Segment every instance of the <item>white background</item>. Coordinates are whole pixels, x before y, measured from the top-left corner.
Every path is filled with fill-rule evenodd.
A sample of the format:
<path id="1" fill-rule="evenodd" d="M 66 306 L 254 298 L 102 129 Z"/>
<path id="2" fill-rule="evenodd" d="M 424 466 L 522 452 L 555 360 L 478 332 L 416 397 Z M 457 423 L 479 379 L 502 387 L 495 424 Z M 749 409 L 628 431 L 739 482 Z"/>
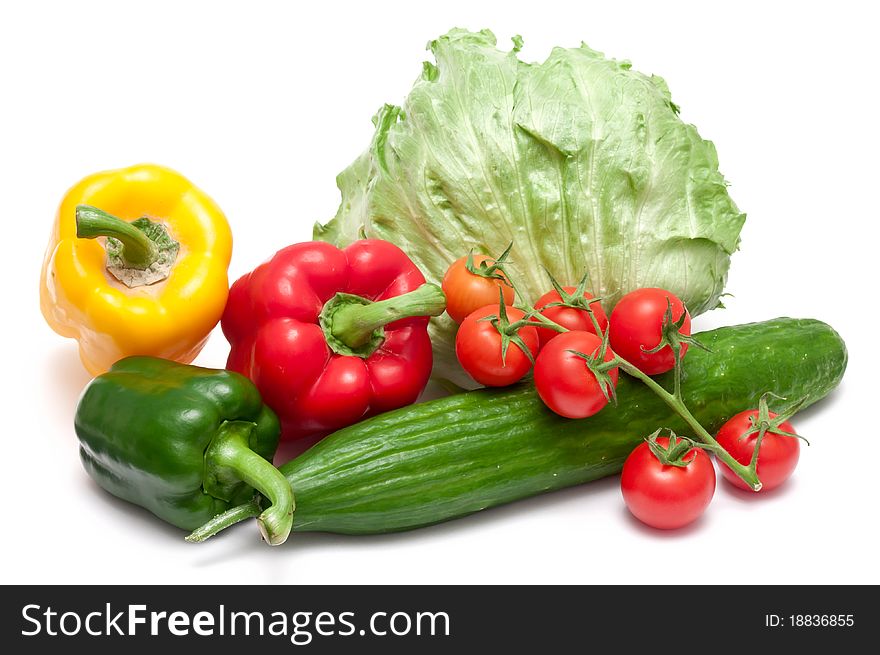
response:
<path id="1" fill-rule="evenodd" d="M 866 3 L 761 3 L 553 2 L 444 2 L 424 3 L 151 2 L 4 3 L 0 15 L 0 181 L 2 216 L 2 487 L 2 582 L 74 582 L 143 583 L 521 582 L 878 583 L 877 532 L 876 323 L 878 251 L 878 22 Z M 419 531 L 388 536 L 295 535 L 277 550 L 260 544 L 255 525 L 242 526 L 204 545 L 187 545 L 180 532 L 105 494 L 86 476 L 79 462 L 72 418 L 78 394 L 87 381 L 73 343 L 57 336 L 44 323 L 38 309 L 38 279 L 43 250 L 58 202 L 68 187 L 90 172 L 148 161 L 175 167 L 211 194 L 228 215 L 236 238 L 230 276 L 235 278 L 286 244 L 310 238 L 312 222 L 331 218 L 339 201 L 333 178 L 367 145 L 372 132 L 370 117 L 383 102 L 401 102 L 420 71 L 426 42 L 455 26 L 493 29 L 505 49 L 514 33 L 525 36 L 524 59 L 543 59 L 554 45 L 577 46 L 581 40 L 613 57 L 631 59 L 636 69 L 665 76 L 684 118 L 715 143 L 733 196 L 748 217 L 729 280 L 728 308 L 696 319 L 696 329 L 787 315 L 816 317 L 832 323 L 846 339 L 852 360 L 843 385 L 832 397 L 797 419 L 796 426 L 812 440 L 793 479 L 780 491 L 759 497 L 736 492 L 720 481 L 713 505 L 695 526 L 672 534 L 650 531 L 627 516 L 616 477 Z M 197 363 L 223 366 L 228 347 L 218 329 Z"/>

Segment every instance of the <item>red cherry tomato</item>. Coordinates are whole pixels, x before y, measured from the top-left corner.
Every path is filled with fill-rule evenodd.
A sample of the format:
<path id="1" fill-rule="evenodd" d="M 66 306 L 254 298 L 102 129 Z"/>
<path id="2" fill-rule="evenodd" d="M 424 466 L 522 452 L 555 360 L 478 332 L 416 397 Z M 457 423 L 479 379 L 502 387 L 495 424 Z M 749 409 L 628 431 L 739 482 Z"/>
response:
<path id="1" fill-rule="evenodd" d="M 499 287 L 503 294 L 505 304 L 512 305 L 515 298 L 514 289 L 509 285 L 509 281 L 502 271 L 494 271 L 504 280 L 472 273 L 467 268 L 468 256 L 456 260 L 448 269 L 441 284 L 447 302 L 446 311 L 455 322 L 460 324 L 470 314 L 480 308 L 499 301 Z M 480 264 L 487 261 L 491 264 L 494 260 L 485 255 L 473 255 L 474 267 L 479 268 Z"/>
<path id="2" fill-rule="evenodd" d="M 763 486 L 761 491 L 771 490 L 779 486 L 791 476 L 798 462 L 800 447 L 798 438 L 777 434 L 767 431 L 761 443 L 756 472 Z M 744 465 L 748 465 L 753 454 L 758 433 L 754 433 L 744 438 L 741 436 L 754 427 L 753 419 L 757 418 L 758 410 L 747 410 L 735 415 L 724 424 L 716 436 L 718 443 L 737 461 Z M 751 490 L 728 466 L 719 460 L 721 471 L 726 480 L 742 489 Z M 790 423 L 782 422 L 779 426 L 780 430 L 797 434 Z M 770 418 L 776 418 L 776 413 L 769 412 Z"/>
<path id="3" fill-rule="evenodd" d="M 537 391 L 543 402 L 555 413 L 568 418 L 584 418 L 595 414 L 607 405 L 608 401 L 596 376 L 588 367 L 587 362 L 581 357 L 571 351 L 597 356 L 602 343 L 601 338 L 590 332 L 572 331 L 560 334 L 549 342 L 540 352 L 535 365 L 534 378 Z M 608 373 L 612 385 L 616 386 L 618 378 L 618 368 L 613 368 Z M 608 349 L 603 361 L 610 361 L 615 355 Z"/>
<path id="4" fill-rule="evenodd" d="M 499 315 L 499 306 L 497 302 L 478 309 L 467 316 L 457 332 L 455 345 L 457 358 L 464 369 L 476 382 L 488 386 L 505 386 L 515 383 L 527 374 L 532 367 L 532 361 L 516 343 L 511 342 L 507 348 L 506 357 L 502 358 L 502 335 L 492 322 L 480 320 L 486 317 Z M 529 326 L 523 326 L 518 330 L 518 335 L 533 357 L 538 354 L 539 342 L 536 328 Z M 513 323 L 524 318 L 524 313 L 517 308 L 506 306 L 506 311 L 509 322 Z"/>
<path id="5" fill-rule="evenodd" d="M 624 500 L 631 513 L 643 523 L 658 529 L 675 529 L 685 526 L 701 516 L 713 498 L 716 484 L 716 476 L 711 460 L 705 452 L 698 448 L 693 448 L 681 458 L 688 465 L 681 467 L 662 463 L 645 442 L 636 447 L 625 461 L 621 477 L 621 488 Z M 668 447 L 669 437 L 658 437 L 655 441 L 664 448 Z"/>
<path id="6" fill-rule="evenodd" d="M 667 346 L 655 353 L 645 352 L 659 345 L 662 337 L 662 326 L 668 299 L 671 304 L 673 320 L 677 321 L 685 310 L 682 301 L 671 292 L 655 288 L 644 288 L 626 294 L 616 305 L 609 320 L 610 344 L 613 351 L 648 375 L 657 375 L 671 370 L 674 366 L 674 356 L 671 348 Z M 680 333 L 690 335 L 691 325 L 690 316 L 686 314 Z M 683 359 L 688 347 L 688 344 L 682 344 L 680 355 Z"/>
<path id="7" fill-rule="evenodd" d="M 583 309 L 565 306 L 555 306 L 544 309 L 546 305 L 563 301 L 559 293 L 554 289 L 541 296 L 534 306 L 537 310 L 541 310 L 541 314 L 568 329 L 574 331 L 584 331 L 596 334 L 595 329 L 587 311 Z M 590 307 L 602 332 L 607 328 L 608 320 L 600 301 L 590 303 Z M 552 339 L 560 334 L 548 328 L 538 328 L 542 348 Z M 567 286 L 562 289 L 569 294 L 575 293 L 577 287 Z M 589 292 L 584 292 L 583 296 L 587 299 L 594 298 Z"/>

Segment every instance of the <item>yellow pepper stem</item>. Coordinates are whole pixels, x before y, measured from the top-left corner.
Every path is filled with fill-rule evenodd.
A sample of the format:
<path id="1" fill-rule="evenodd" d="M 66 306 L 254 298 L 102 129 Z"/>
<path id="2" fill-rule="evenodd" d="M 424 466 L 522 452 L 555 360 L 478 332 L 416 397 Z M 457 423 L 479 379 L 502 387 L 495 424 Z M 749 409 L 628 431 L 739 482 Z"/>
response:
<path id="1" fill-rule="evenodd" d="M 87 205 L 77 205 L 76 210 L 76 237 L 92 239 L 102 236 L 116 239 L 122 244 L 120 255 L 125 267 L 142 270 L 147 269 L 159 259 L 160 254 L 158 245 L 142 231 L 133 225 L 95 207 Z"/>

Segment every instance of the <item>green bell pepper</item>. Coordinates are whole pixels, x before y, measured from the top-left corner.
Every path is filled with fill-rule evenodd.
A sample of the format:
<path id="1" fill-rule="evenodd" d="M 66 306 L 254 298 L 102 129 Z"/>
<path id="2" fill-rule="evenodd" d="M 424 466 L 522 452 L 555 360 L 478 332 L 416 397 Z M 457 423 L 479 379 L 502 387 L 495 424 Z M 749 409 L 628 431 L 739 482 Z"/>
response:
<path id="1" fill-rule="evenodd" d="M 233 372 L 191 366 L 153 357 L 130 357 L 117 362 L 109 371 L 93 380 L 84 391 L 76 410 L 75 427 L 80 443 L 80 454 L 87 473 L 105 490 L 118 497 L 144 507 L 163 520 L 184 530 L 193 530 L 221 512 L 252 499 L 255 489 L 272 503 L 258 518 L 264 539 L 272 545 L 283 543 L 292 528 L 294 498 L 289 483 L 271 463 L 281 432 L 276 415 L 263 403 L 256 388 L 247 378 Z"/>

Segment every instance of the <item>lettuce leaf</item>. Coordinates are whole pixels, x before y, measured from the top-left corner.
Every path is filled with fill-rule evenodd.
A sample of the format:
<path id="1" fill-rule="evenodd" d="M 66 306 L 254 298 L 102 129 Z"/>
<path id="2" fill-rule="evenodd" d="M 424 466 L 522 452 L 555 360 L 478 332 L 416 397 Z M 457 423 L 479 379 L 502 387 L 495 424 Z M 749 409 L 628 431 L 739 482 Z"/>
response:
<path id="1" fill-rule="evenodd" d="M 522 42 L 517 36 L 509 53 L 497 49 L 495 36 L 487 30 L 476 33 L 456 29 L 428 44 L 437 64 L 427 62 L 402 108 L 386 104 L 374 118 L 375 133 L 369 148 L 336 178 L 343 199 L 336 215 L 327 225 L 315 227 L 315 237 L 343 246 L 361 237 L 380 238 L 396 243 L 421 267 L 428 279 L 439 283 L 449 263 L 471 250 L 497 256 L 513 241 L 510 270 L 525 301 L 532 303 L 550 287 L 544 267 L 564 284 L 575 284 L 587 271 L 592 291 L 610 311 L 619 296 L 639 287 L 662 287 L 675 292 L 695 315 L 717 306 L 745 217 L 730 198 L 712 143 L 701 138 L 694 126 L 683 123 L 663 79 L 632 71 L 628 62 L 611 60 L 587 47 L 554 49 L 546 61 L 537 65 L 520 61 L 517 54 Z M 454 358 L 455 324 L 445 315 L 432 321 L 431 329 L 435 352 L 435 374 L 463 386 L 468 382 Z"/>

